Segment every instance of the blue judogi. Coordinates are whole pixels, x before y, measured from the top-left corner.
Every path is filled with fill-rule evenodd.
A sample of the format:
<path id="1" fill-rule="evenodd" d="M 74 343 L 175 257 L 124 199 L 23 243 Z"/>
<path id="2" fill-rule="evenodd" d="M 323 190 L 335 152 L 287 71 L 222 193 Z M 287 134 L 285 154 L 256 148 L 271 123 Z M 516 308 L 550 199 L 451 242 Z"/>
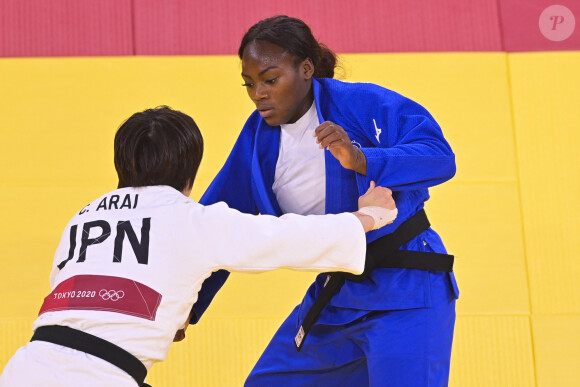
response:
<path id="1" fill-rule="evenodd" d="M 455 314 L 455 302 L 458 292 L 453 273 L 438 273 L 418 270 L 381 268 L 374 271 L 362 282 L 347 281 L 323 310 L 300 352 L 296 352 L 293 341 L 300 323 L 324 284 L 327 275 L 320 274 L 308 290 L 302 302 L 282 325 L 249 377 L 246 385 L 314 385 L 353 378 L 359 382 L 351 385 L 444 385 L 447 380 Z M 394 223 L 366 234 L 368 243 L 393 231 L 404 221 L 419 211 L 429 197 L 428 188 L 452 178 L 455 173 L 455 157 L 438 124 L 422 106 L 394 92 L 373 84 L 343 82 L 332 79 L 313 79 L 314 98 L 320 122 L 331 121 L 343 127 L 354 144 L 362 150 L 367 160 L 367 175 L 362 175 L 342 167 L 329 151 L 325 150 L 326 182 L 326 213 L 356 212 L 358 199 L 367 190 L 371 180 L 392 190 L 398 209 L 398 216 Z M 228 159 L 199 202 L 206 205 L 224 200 L 229 206 L 246 213 L 282 215 L 272 189 L 280 141 L 280 128 L 269 126 L 255 110 L 247 121 Z M 206 280 L 194 309 L 193 324 L 199 319 L 229 274 L 221 270 Z M 400 248 L 406 250 L 447 253 L 436 231 L 429 229 Z"/>

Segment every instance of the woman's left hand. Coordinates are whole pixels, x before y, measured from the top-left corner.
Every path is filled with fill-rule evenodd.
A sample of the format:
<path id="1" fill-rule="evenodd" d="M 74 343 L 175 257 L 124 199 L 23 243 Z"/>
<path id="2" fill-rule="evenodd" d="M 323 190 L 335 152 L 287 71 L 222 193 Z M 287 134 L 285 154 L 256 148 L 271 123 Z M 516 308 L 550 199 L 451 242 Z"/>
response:
<path id="1" fill-rule="evenodd" d="M 347 133 L 341 126 L 330 121 L 326 121 L 318 126 L 315 131 L 316 142 L 320 145 L 320 149 L 327 148 L 343 167 L 347 169 L 353 170 L 363 175 L 366 175 L 366 158 L 363 152 L 358 148 L 353 145 Z"/>

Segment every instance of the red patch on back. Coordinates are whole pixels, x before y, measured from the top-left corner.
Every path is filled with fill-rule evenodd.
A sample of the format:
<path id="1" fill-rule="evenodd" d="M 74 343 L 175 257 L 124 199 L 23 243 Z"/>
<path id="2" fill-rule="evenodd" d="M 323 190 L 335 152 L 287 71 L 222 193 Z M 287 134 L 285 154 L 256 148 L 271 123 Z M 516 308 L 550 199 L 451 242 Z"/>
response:
<path id="1" fill-rule="evenodd" d="M 130 315 L 154 321 L 156 313 L 162 298 L 161 294 L 147 286 L 133 280 L 119 277 L 92 275 L 77 275 L 62 282 L 46 297 L 38 315 L 48 312 L 67 310 L 84 310 L 107 311 Z"/>

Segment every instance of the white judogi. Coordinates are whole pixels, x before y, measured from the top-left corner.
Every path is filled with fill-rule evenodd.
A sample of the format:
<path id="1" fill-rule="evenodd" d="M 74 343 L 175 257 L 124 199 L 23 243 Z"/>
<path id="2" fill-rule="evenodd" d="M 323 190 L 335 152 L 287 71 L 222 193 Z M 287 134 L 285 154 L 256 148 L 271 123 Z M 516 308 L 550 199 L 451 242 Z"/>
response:
<path id="1" fill-rule="evenodd" d="M 193 305 L 203 282 L 212 272 L 222 268 L 231 271 L 259 272 L 280 268 L 319 271 L 345 271 L 359 274 L 364 270 L 366 243 L 363 227 L 353 214 L 345 214 L 305 217 L 289 214 L 281 217 L 248 215 L 229 208 L 223 203 L 207 206 L 200 205 L 171 187 L 153 186 L 140 188 L 126 188 L 113 191 L 94 201 L 74 216 L 67 226 L 57 249 L 50 278 L 52 291 L 45 301 L 33 328 L 49 325 L 64 325 L 100 337 L 125 349 L 142 361 L 148 369 L 156 362 L 164 360 L 177 330 L 181 328 Z M 121 370 L 105 361 L 82 352 L 45 342 L 35 341 L 19 349 L 6 366 L 0 380 L 0 386 L 135 386 L 133 379 Z"/>

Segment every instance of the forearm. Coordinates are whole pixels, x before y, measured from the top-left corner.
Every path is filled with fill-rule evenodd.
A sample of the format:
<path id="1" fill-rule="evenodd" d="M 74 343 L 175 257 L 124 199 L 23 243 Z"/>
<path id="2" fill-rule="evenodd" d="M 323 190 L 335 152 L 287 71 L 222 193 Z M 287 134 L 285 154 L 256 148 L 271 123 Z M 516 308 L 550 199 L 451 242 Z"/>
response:
<path id="1" fill-rule="evenodd" d="M 368 186 L 368 179 L 374 180 L 380 185 L 388 187 L 394 190 L 406 190 L 431 187 L 442 183 L 452 178 L 456 173 L 455 158 L 454 153 L 442 154 L 421 154 L 418 147 L 398 147 L 394 148 L 363 148 L 367 162 L 366 175 L 360 174 L 357 179 L 361 182 L 360 189 Z"/>
<path id="2" fill-rule="evenodd" d="M 344 166 L 345 168 L 350 169 L 362 175 L 366 175 L 367 173 L 367 162 L 365 154 L 359 148 L 355 147 L 353 147 L 355 151 L 354 152 L 354 156 L 352 161 L 352 165 Z"/>
<path id="3" fill-rule="evenodd" d="M 374 220 L 371 216 L 357 212 L 353 212 L 353 215 L 355 215 L 362 225 L 365 231 L 365 233 L 372 230 L 375 224 Z"/>

